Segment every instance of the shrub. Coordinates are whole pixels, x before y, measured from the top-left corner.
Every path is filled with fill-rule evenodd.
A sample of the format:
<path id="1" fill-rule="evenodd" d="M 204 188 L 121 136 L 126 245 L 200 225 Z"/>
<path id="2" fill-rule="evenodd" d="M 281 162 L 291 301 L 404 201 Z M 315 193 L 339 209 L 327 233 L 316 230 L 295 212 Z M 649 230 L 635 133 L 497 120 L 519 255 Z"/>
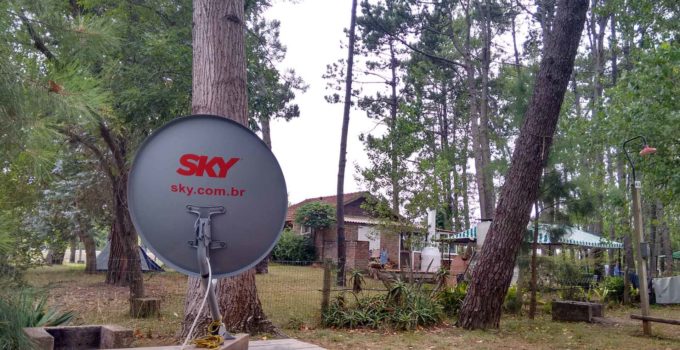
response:
<path id="1" fill-rule="evenodd" d="M 437 300 L 442 307 L 444 312 L 449 316 L 453 316 L 457 315 L 460 310 L 463 301 L 467 293 L 467 289 L 468 287 L 467 283 L 458 283 L 455 287 L 447 288 L 438 294 Z"/>
<path id="2" fill-rule="evenodd" d="M 313 261 L 315 257 L 314 250 L 311 240 L 307 235 L 299 235 L 287 229 L 282 234 L 277 244 L 272 251 L 272 260 L 277 261 Z"/>
<path id="3" fill-rule="evenodd" d="M 53 308 L 47 308 L 46 303 L 47 297 L 28 290 L 22 290 L 12 296 L 8 292 L 0 293 L 0 349 L 33 349 L 32 345 L 24 334 L 22 328 L 27 327 L 43 327 L 61 325 L 69 322 L 74 316 L 74 312 L 61 312 Z"/>
<path id="4" fill-rule="evenodd" d="M 355 302 L 351 303 L 345 299 L 345 294 L 339 295 L 330 305 L 328 309 L 323 315 L 323 324 L 326 326 L 342 328 L 388 328 L 398 330 L 410 330 L 420 326 L 431 326 L 441 321 L 443 315 L 442 308 L 436 300 L 420 289 L 418 285 L 408 284 L 402 281 L 395 281 L 391 286 L 387 294 L 359 296 L 355 293 L 349 293 L 355 297 Z"/>
<path id="5" fill-rule="evenodd" d="M 617 276 L 609 276 L 602 281 L 601 286 L 607 291 L 605 300 L 609 301 L 613 301 L 622 302 L 624 293 L 624 282 L 623 277 Z"/>
<path id="6" fill-rule="evenodd" d="M 327 228 L 335 222 L 335 208 L 329 204 L 321 202 L 313 202 L 311 203 L 305 204 L 296 211 L 295 220 L 296 223 L 315 229 Z"/>
<path id="7" fill-rule="evenodd" d="M 517 286 L 513 285 L 508 289 L 503 306 L 504 311 L 511 313 L 519 313 L 522 307 L 521 296 L 522 291 L 518 290 Z"/>

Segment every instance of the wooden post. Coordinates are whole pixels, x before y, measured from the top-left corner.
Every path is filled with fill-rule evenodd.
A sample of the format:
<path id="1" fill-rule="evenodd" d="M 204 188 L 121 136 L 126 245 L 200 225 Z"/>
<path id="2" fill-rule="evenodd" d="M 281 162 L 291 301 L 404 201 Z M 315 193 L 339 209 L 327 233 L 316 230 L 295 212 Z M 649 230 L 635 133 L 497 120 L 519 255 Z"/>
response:
<path id="1" fill-rule="evenodd" d="M 331 267 L 332 263 L 331 260 L 325 260 L 324 263 L 323 286 L 322 293 L 322 300 L 321 305 L 322 315 L 328 310 L 330 298 L 331 282 L 332 278 L 331 273 Z"/>
<path id="2" fill-rule="evenodd" d="M 641 312 L 643 317 L 649 316 L 649 300 L 647 280 L 647 268 L 645 258 L 647 254 L 643 255 L 641 243 L 644 241 L 641 209 L 640 188 L 641 186 L 639 181 L 635 181 L 632 189 L 633 199 L 633 215 L 635 231 L 633 235 L 634 249 L 637 250 L 636 258 L 639 283 L 639 292 L 641 307 Z M 643 319 L 643 333 L 646 335 L 651 335 L 651 323 L 647 320 Z"/>

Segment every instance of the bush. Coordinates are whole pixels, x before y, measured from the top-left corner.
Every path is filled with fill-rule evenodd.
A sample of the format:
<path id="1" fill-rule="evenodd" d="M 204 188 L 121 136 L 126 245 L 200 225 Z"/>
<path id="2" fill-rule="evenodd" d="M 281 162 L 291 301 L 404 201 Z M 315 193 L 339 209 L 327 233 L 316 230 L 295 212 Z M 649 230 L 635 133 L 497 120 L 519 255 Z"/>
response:
<path id="1" fill-rule="evenodd" d="M 522 291 L 518 290 L 517 286 L 513 285 L 508 289 L 503 306 L 503 310 L 510 313 L 515 313 L 515 314 L 520 312 L 522 307 L 521 296 Z"/>
<path id="2" fill-rule="evenodd" d="M 437 300 L 442 307 L 444 312 L 449 316 L 453 316 L 457 315 L 460 310 L 463 301 L 467 293 L 467 289 L 468 287 L 467 283 L 460 283 L 453 287 L 444 289 L 443 291 L 438 294 Z"/>
<path id="3" fill-rule="evenodd" d="M 624 282 L 623 277 L 617 276 L 609 276 L 602 281 L 601 285 L 606 291 L 606 296 L 605 300 L 610 301 L 622 302 L 624 293 Z"/>
<path id="4" fill-rule="evenodd" d="M 387 294 L 363 296 L 353 293 L 348 293 L 356 298 L 354 303 L 349 303 L 345 298 L 346 294 L 339 295 L 330 305 L 328 309 L 323 315 L 323 324 L 326 326 L 342 328 L 386 328 L 398 330 L 410 330 L 420 326 L 431 326 L 441 321 L 443 315 L 442 308 L 436 300 L 429 294 L 421 290 L 419 285 L 408 284 L 402 281 L 395 281 L 391 286 Z"/>
<path id="5" fill-rule="evenodd" d="M 309 236 L 305 235 L 300 235 L 286 229 L 282 234 L 277 244 L 272 251 L 272 260 L 277 261 L 313 261 L 315 257 L 313 245 Z"/>
<path id="6" fill-rule="evenodd" d="M 74 316 L 73 312 L 61 312 L 56 309 L 46 307 L 47 297 L 28 290 L 21 290 L 18 294 L 12 295 L 8 292 L 0 293 L 0 349 L 33 349 L 32 345 L 24 334 L 22 328 L 27 327 L 44 327 L 61 325 L 69 322 Z"/>
<path id="7" fill-rule="evenodd" d="M 313 202 L 302 205 L 296 212 L 295 222 L 301 225 L 309 227 L 313 229 L 319 229 L 326 228 L 335 223 L 335 208 L 329 204 L 321 202 Z"/>

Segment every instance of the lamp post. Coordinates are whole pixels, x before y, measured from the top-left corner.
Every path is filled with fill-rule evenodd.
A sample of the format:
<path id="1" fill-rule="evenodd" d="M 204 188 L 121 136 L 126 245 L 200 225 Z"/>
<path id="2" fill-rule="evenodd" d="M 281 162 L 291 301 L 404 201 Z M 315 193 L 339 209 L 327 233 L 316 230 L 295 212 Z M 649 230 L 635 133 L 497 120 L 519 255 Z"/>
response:
<path id="1" fill-rule="evenodd" d="M 644 156 L 655 153 L 656 149 L 648 146 L 645 136 L 639 136 L 626 140 L 623 144 L 623 149 L 632 170 L 633 182 L 632 190 L 633 208 L 633 215 L 635 232 L 633 236 L 634 247 L 638 247 L 636 256 L 637 264 L 637 270 L 639 278 L 639 291 L 642 317 L 649 316 L 649 301 L 646 260 L 649 254 L 649 247 L 647 242 L 644 242 L 640 193 L 641 183 L 636 179 L 635 170 L 635 165 L 630 156 L 626 147 L 628 143 L 638 139 L 642 139 L 644 145 L 643 149 L 639 152 L 640 156 Z M 646 335 L 651 335 L 651 324 L 648 320 L 643 320 L 643 333 Z"/>

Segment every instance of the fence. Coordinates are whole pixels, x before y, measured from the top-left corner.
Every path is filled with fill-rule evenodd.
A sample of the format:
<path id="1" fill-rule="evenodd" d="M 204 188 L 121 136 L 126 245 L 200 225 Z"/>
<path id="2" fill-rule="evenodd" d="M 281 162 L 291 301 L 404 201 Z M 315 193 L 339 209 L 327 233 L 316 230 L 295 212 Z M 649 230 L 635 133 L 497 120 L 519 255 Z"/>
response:
<path id="1" fill-rule="evenodd" d="M 265 312 L 271 321 L 277 326 L 287 328 L 296 328 L 302 324 L 314 324 L 319 321 L 321 309 L 321 292 L 323 285 L 323 277 L 324 271 L 322 263 L 309 261 L 270 261 L 268 273 L 256 275 L 256 280 L 259 299 Z"/>
<path id="2" fill-rule="evenodd" d="M 347 287 L 336 286 L 337 265 L 332 262 L 290 261 L 269 263 L 269 273 L 256 275 L 258 295 L 264 310 L 270 320 L 277 326 L 287 328 L 298 328 L 304 324 L 309 325 L 317 325 L 321 319 L 322 305 L 326 305 L 338 295 L 352 289 L 351 270 L 346 273 Z M 368 293 L 380 293 L 386 290 L 382 282 L 364 275 L 363 278 L 364 282 L 363 289 Z"/>

